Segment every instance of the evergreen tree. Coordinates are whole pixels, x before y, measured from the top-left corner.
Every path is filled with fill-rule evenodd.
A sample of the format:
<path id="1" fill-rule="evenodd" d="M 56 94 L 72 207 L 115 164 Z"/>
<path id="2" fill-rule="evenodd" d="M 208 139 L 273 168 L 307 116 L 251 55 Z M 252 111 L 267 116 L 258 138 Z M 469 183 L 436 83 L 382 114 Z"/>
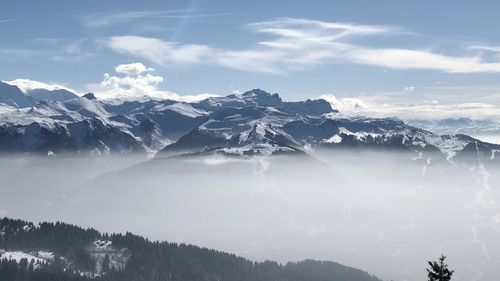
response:
<path id="1" fill-rule="evenodd" d="M 108 273 L 110 269 L 110 259 L 108 254 L 106 254 L 103 260 L 102 265 L 102 273 Z"/>
<path id="2" fill-rule="evenodd" d="M 448 266 L 445 262 L 446 256 L 442 255 L 439 259 L 439 262 L 433 261 L 434 262 L 428 261 L 430 268 L 427 269 L 428 275 L 428 280 L 431 281 L 449 281 L 454 272 L 454 270 L 449 271 Z"/>

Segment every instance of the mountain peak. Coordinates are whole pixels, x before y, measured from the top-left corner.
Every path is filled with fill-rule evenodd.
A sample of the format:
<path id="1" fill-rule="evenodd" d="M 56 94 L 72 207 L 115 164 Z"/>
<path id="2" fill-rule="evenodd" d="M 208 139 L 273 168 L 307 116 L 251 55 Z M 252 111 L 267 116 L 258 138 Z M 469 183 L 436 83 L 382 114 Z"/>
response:
<path id="1" fill-rule="evenodd" d="M 242 94 L 242 96 L 246 97 L 253 96 L 271 96 L 271 93 L 268 92 L 264 90 L 256 88 L 257 89 L 254 89 L 247 91 Z"/>
<path id="2" fill-rule="evenodd" d="M 283 102 L 281 98 L 277 93 L 273 94 L 270 93 L 260 89 L 254 89 L 241 94 L 244 99 L 250 100 L 257 104 L 261 106 L 281 106 Z"/>
<path id="3" fill-rule="evenodd" d="M 88 93 L 86 94 L 82 97 L 90 100 L 96 100 L 96 98 L 94 94 L 92 93 Z"/>

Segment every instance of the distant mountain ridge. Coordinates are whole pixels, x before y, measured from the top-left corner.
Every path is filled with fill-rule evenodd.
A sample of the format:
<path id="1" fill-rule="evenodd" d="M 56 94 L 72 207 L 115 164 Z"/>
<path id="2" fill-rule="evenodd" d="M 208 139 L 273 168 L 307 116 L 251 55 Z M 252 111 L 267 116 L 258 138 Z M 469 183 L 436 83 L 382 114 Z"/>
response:
<path id="1" fill-rule="evenodd" d="M 412 119 L 406 120 L 407 123 L 413 126 L 424 128 L 433 132 L 441 134 L 450 134 L 448 135 L 460 134 L 477 135 L 475 134 L 484 135 L 500 135 L 500 122 L 493 120 L 477 120 L 469 118 L 465 118 L 448 118 L 444 119 L 428 120 Z"/>
<path id="2" fill-rule="evenodd" d="M 344 117 L 326 101 L 321 99 L 292 102 L 283 101 L 279 95 L 256 89 L 240 94 L 233 94 L 221 97 L 211 97 L 201 101 L 188 103 L 171 100 L 148 99 L 133 101 L 116 101 L 98 100 L 92 93 L 82 97 L 59 90 L 43 90 L 31 89 L 31 96 L 16 87 L 5 83 L 0 83 L 0 152 L 60 153 L 104 154 L 115 153 L 157 153 L 157 157 L 166 157 L 174 155 L 217 154 L 240 156 L 250 155 L 307 154 L 308 149 L 358 149 L 362 148 L 406 151 L 417 154 L 426 153 L 439 154 L 449 162 L 466 155 L 471 155 L 484 161 L 499 161 L 495 154 L 500 149 L 500 145 L 488 144 L 462 134 L 441 135 L 408 124 L 396 118 Z M 38 101 L 35 96 L 45 98 Z"/>
<path id="3" fill-rule="evenodd" d="M 217 281 L 221 280 L 244 281 L 381 281 L 378 278 L 360 270 L 332 262 L 308 260 L 281 265 L 273 261 L 253 262 L 235 255 L 191 245 L 162 242 L 153 242 L 130 233 L 122 234 L 103 234 L 93 229 L 85 229 L 62 223 L 41 223 L 37 225 L 25 221 L 2 218 L 0 222 L 0 280 L 47 281 L 59 280 L 68 281 L 86 281 L 90 280 L 101 281 L 156 281 L 165 280 L 188 281 Z"/>

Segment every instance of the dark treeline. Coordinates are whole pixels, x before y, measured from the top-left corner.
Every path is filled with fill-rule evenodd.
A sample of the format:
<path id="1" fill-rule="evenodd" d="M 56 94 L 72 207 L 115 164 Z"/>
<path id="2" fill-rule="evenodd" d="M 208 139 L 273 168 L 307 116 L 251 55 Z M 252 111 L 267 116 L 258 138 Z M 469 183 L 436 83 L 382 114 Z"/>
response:
<path id="1" fill-rule="evenodd" d="M 253 262 L 235 255 L 191 245 L 152 241 L 130 233 L 122 234 L 102 234 L 93 229 L 85 229 L 62 223 L 42 223 L 36 226 L 31 223 L 3 218 L 0 222 L 0 249 L 11 251 L 21 251 L 26 252 L 43 250 L 54 253 L 54 261 L 37 265 L 24 259 L 19 263 L 6 259 L 0 260 L 0 281 L 71 281 L 75 280 L 120 281 L 153 281 L 157 280 L 200 281 L 216 280 L 241 281 L 377 281 L 380 280 L 363 271 L 335 263 L 308 260 L 284 265 L 269 261 L 263 262 Z M 130 255 L 123 270 L 109 267 L 109 260 L 107 256 L 103 264 L 102 274 L 94 275 L 86 275 L 81 272 L 94 272 L 95 264 L 88 249 L 96 239 L 112 241 L 113 248 L 120 249 L 126 248 Z"/>

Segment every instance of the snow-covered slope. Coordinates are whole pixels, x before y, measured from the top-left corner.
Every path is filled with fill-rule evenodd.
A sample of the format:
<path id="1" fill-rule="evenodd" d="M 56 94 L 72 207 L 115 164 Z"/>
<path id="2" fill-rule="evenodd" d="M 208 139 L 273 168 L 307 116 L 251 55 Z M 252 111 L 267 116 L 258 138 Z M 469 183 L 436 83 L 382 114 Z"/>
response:
<path id="1" fill-rule="evenodd" d="M 54 259 L 54 254 L 50 252 L 44 251 L 32 251 L 28 252 L 18 251 L 6 251 L 0 248 L 0 260 L 4 259 L 16 261 L 19 264 L 23 259 L 27 260 L 28 264 L 33 262 L 34 268 L 38 268 L 41 264 L 49 262 Z"/>

